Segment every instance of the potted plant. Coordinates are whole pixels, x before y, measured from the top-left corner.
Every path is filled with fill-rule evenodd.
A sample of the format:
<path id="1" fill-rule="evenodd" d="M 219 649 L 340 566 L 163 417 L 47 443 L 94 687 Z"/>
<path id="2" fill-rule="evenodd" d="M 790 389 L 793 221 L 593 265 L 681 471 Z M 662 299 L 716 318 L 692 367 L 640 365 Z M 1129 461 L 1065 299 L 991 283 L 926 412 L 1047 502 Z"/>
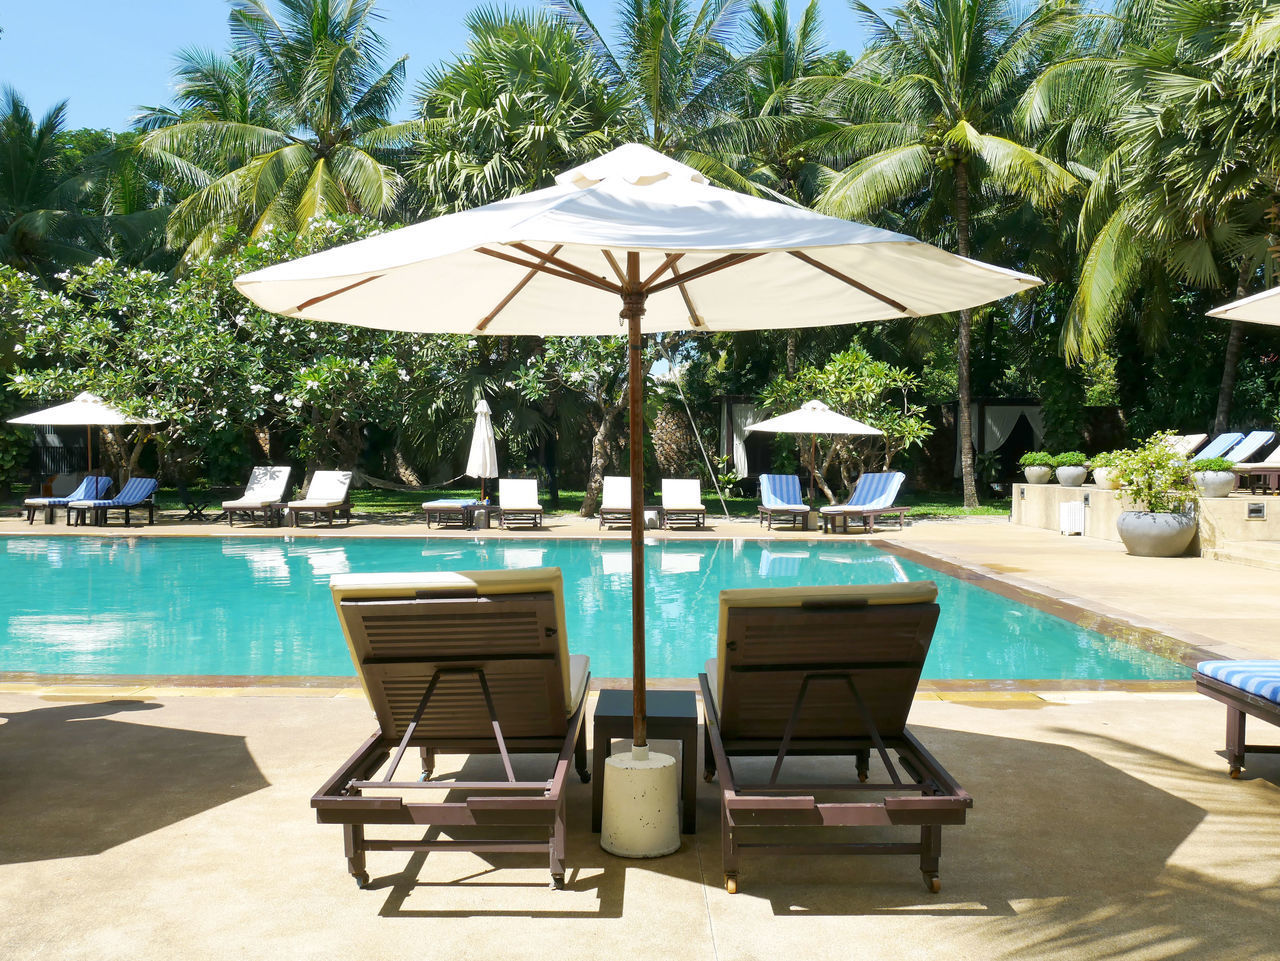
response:
<path id="1" fill-rule="evenodd" d="M 1027 483 L 1039 485 L 1047 484 L 1052 476 L 1054 461 L 1052 455 L 1042 451 L 1034 451 L 1023 455 L 1019 461 L 1019 465 L 1023 468 Z"/>
<path id="2" fill-rule="evenodd" d="M 1123 452 L 1119 451 L 1110 451 L 1094 455 L 1090 460 L 1095 485 L 1100 489 L 1111 490 L 1119 489 L 1121 485 L 1121 479 L 1117 466 Z"/>
<path id="3" fill-rule="evenodd" d="M 1182 555 L 1196 534 L 1195 503 L 1198 493 L 1193 477 L 1194 468 L 1182 454 L 1172 449 L 1167 441 L 1172 432 L 1161 432 L 1152 436 L 1138 449 L 1121 452 L 1117 466 L 1125 486 L 1124 497 L 1132 509 L 1121 512 L 1117 525 L 1119 534 L 1129 553 L 1140 556 L 1169 557 Z"/>
<path id="4" fill-rule="evenodd" d="M 1056 455 L 1053 459 L 1053 464 L 1058 482 L 1062 487 L 1081 487 L 1088 473 L 1087 460 L 1084 454 L 1078 451 L 1071 451 Z"/>
<path id="5" fill-rule="evenodd" d="M 1202 497 L 1214 498 L 1227 497 L 1236 486 L 1237 480 L 1234 462 L 1222 457 L 1215 457 L 1192 462 L 1194 469 L 1193 479 Z"/>

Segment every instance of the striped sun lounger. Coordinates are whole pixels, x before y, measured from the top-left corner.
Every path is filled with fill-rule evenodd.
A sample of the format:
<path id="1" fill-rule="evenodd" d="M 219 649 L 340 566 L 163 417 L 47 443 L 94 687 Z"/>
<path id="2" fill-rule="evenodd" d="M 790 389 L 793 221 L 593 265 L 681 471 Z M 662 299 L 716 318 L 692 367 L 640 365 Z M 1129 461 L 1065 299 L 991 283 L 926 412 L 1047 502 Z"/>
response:
<path id="1" fill-rule="evenodd" d="M 1231 777 L 1238 778 L 1245 765 L 1245 754 L 1250 753 L 1280 753 L 1280 745 L 1248 745 L 1245 738 L 1245 716 L 1251 716 L 1280 727 L 1280 660 L 1260 660 L 1216 660 L 1200 662 L 1194 677 L 1198 691 L 1226 705 L 1228 710 L 1227 721 L 1226 753 Z"/>
<path id="2" fill-rule="evenodd" d="M 130 479 L 116 497 L 109 499 L 88 499 L 71 501 L 67 506 L 69 524 L 74 512 L 77 525 L 87 519 L 96 524 L 106 524 L 109 510 L 122 510 L 124 514 L 124 524 L 129 524 L 131 510 L 146 507 L 148 512 L 148 524 L 154 524 L 154 495 L 158 487 L 158 481 L 153 478 L 136 477 Z"/>

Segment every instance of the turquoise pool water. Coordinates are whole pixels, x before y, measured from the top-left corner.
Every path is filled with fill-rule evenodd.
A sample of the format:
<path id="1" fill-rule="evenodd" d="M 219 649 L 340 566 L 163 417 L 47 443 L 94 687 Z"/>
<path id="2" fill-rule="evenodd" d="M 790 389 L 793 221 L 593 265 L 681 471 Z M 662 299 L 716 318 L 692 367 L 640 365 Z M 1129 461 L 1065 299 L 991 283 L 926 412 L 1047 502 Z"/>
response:
<path id="1" fill-rule="evenodd" d="M 215 675 L 353 675 L 327 586 L 331 573 L 559 566 L 564 572 L 570 647 L 589 655 L 596 678 L 630 675 L 630 574 L 628 546 L 625 541 L 338 538 L 180 538 L 6 537 L 0 559 L 0 672 Z M 655 544 L 647 550 L 648 668 L 652 677 L 695 677 L 715 646 L 718 592 L 724 588 L 769 585 L 877 583 L 922 579 L 938 582 L 942 613 L 924 675 L 930 678 L 1019 679 L 1170 679 L 1190 676 L 1183 666 L 861 543 L 682 540 Z"/>

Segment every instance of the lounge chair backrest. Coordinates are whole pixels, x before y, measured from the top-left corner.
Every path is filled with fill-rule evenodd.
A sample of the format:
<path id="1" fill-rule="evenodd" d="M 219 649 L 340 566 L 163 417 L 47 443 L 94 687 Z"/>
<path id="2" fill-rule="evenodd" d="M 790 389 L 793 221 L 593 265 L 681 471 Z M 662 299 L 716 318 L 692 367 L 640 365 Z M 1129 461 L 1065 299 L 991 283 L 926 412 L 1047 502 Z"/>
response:
<path id="1" fill-rule="evenodd" d="M 502 478 L 498 480 L 499 490 L 499 507 L 510 510 L 519 509 L 537 509 L 539 505 L 536 479 L 518 479 Z"/>
<path id="2" fill-rule="evenodd" d="M 326 471 L 316 470 L 313 475 L 307 489 L 304 499 L 309 501 L 332 502 L 340 502 L 346 499 L 352 477 L 352 471 Z"/>
<path id="3" fill-rule="evenodd" d="M 903 472 L 880 472 L 878 473 L 863 473 L 858 479 L 846 506 L 862 508 L 869 510 L 891 507 L 905 478 Z"/>
<path id="4" fill-rule="evenodd" d="M 1249 434 L 1223 456 L 1232 461 L 1238 463 L 1247 461 L 1254 457 L 1260 449 L 1273 442 L 1275 438 L 1275 432 L 1267 430 L 1256 430 Z"/>
<path id="5" fill-rule="evenodd" d="M 934 582 L 922 581 L 902 584 L 725 590 L 720 595 L 717 695 L 721 729 L 726 739 L 757 739 L 776 742 L 783 737 L 805 674 L 849 674 L 867 709 L 862 712 L 843 679 L 811 679 L 793 734 L 793 738 L 838 740 L 868 736 L 867 716 L 882 737 L 902 734 L 939 614 Z"/>
<path id="6" fill-rule="evenodd" d="M 1243 439 L 1243 434 L 1236 432 L 1220 434 L 1212 440 L 1197 454 L 1191 460 L 1196 461 L 1222 456 Z"/>
<path id="7" fill-rule="evenodd" d="M 253 468 L 250 478 L 244 492 L 242 499 L 278 502 L 283 501 L 291 470 L 289 466 L 259 466 Z"/>
<path id="8" fill-rule="evenodd" d="M 134 477 L 130 479 L 125 486 L 113 500 L 115 503 L 133 505 L 138 503 L 153 495 L 158 486 L 158 480 L 153 478 Z"/>
<path id="9" fill-rule="evenodd" d="M 665 509 L 678 509 L 685 508 L 698 509 L 702 508 L 700 481 L 696 479 L 664 479 L 662 481 L 662 504 Z"/>
<path id="10" fill-rule="evenodd" d="M 603 481 L 601 503 L 601 507 L 606 509 L 629 510 L 631 506 L 630 478 L 625 476 L 604 476 Z"/>
<path id="11" fill-rule="evenodd" d="M 425 740 L 477 738 L 492 741 L 493 729 L 474 671 L 482 669 L 508 745 L 522 738 L 564 734 L 572 710 L 562 576 L 558 568 L 495 571 L 333 575 L 330 584 L 349 650 L 385 737 L 402 739 L 434 674 L 439 680 L 416 731 Z"/>
<path id="12" fill-rule="evenodd" d="M 1208 435 L 1203 433 L 1195 433 L 1197 434 L 1179 435 L 1170 438 L 1169 444 L 1170 448 L 1190 458 L 1208 439 Z"/>
<path id="13" fill-rule="evenodd" d="M 87 488 L 88 493 L 85 499 L 104 499 L 108 497 L 109 493 L 113 486 L 114 482 L 109 476 L 95 476 L 85 479 L 96 483 Z"/>
<path id="14" fill-rule="evenodd" d="M 766 508 L 784 508 L 805 506 L 798 476 L 790 475 L 761 474 L 760 479 L 760 492 L 762 504 Z"/>
<path id="15" fill-rule="evenodd" d="M 81 482 L 71 494 L 67 495 L 67 500 L 73 501 L 78 500 L 94 499 L 98 497 L 99 485 L 99 481 L 108 479 L 95 475 L 91 475 L 84 478 Z"/>

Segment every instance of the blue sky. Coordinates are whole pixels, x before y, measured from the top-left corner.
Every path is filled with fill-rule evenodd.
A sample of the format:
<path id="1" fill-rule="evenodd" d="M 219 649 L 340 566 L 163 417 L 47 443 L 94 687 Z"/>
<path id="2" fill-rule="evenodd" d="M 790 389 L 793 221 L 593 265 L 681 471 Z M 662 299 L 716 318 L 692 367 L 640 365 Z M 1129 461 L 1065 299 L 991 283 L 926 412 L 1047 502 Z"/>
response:
<path id="1" fill-rule="evenodd" d="M 69 126 L 125 129 L 140 105 L 159 105 L 169 99 L 174 53 L 190 45 L 224 50 L 228 42 L 225 0 L 130 0 L 127 4 L 100 0 L 45 0 L 0 5 L 0 84 L 15 87 L 38 116 L 59 100 L 69 100 Z M 378 7 L 386 17 L 381 29 L 394 55 L 409 54 L 408 73 L 410 90 L 426 68 L 464 49 L 467 35 L 462 23 L 468 12 L 481 4 L 470 0 L 380 0 Z M 861 31 L 844 0 L 821 0 L 828 45 L 853 51 L 861 47 Z M 586 7 L 598 26 L 610 35 L 615 0 L 586 0 Z M 802 3 L 792 0 L 797 17 Z"/>

